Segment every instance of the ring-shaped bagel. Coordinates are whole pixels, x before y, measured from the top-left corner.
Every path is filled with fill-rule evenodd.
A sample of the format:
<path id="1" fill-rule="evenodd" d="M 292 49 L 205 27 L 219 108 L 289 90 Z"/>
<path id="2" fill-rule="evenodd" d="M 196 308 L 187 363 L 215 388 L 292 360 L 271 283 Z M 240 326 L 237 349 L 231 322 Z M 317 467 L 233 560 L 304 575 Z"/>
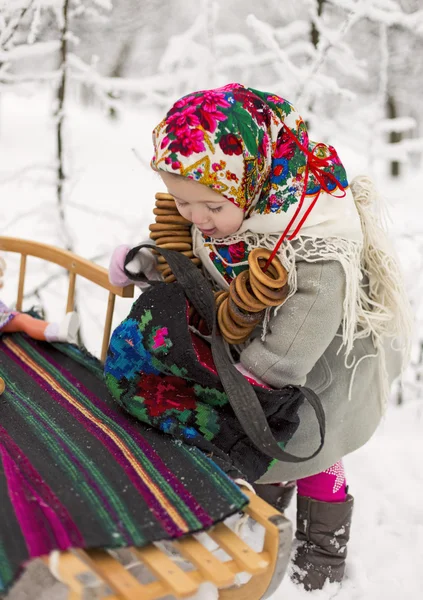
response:
<path id="1" fill-rule="evenodd" d="M 171 243 L 176 242 L 187 243 L 191 245 L 192 245 L 192 237 L 188 235 L 183 236 L 181 235 L 175 235 L 177 236 L 170 235 L 166 235 L 164 236 L 156 239 L 156 245 L 159 246 L 164 243 Z"/>
<path id="2" fill-rule="evenodd" d="M 174 201 L 174 199 L 172 195 L 167 192 L 157 192 L 155 195 L 155 199 L 158 200 L 170 200 Z"/>
<path id="3" fill-rule="evenodd" d="M 157 200 L 155 204 L 155 207 L 161 209 L 161 210 L 168 209 L 172 210 L 175 209 L 177 210 L 176 204 L 174 200 Z"/>
<path id="4" fill-rule="evenodd" d="M 172 274 L 172 270 L 169 266 L 169 268 L 163 271 L 162 273 L 162 277 L 166 278 L 168 276 Z"/>
<path id="5" fill-rule="evenodd" d="M 171 283 L 176 281 L 176 277 L 172 274 L 164 278 L 164 282 L 167 283 Z"/>
<path id="6" fill-rule="evenodd" d="M 230 285 L 229 292 L 230 296 L 235 304 L 241 309 L 247 312 L 251 311 L 250 310 L 249 306 L 245 304 L 239 296 L 239 295 L 236 289 L 236 278 L 234 278 L 231 283 Z"/>
<path id="7" fill-rule="evenodd" d="M 266 304 L 260 301 L 249 291 L 247 286 L 249 279 L 249 271 L 247 270 L 240 273 L 235 279 L 235 284 L 236 290 L 243 303 L 247 306 L 249 311 L 254 312 L 258 312 L 266 308 Z"/>
<path id="8" fill-rule="evenodd" d="M 263 296 L 272 300 L 281 300 L 285 298 L 286 292 L 285 288 L 287 287 L 286 283 L 282 288 L 276 289 L 269 288 L 263 284 L 250 272 L 250 284 L 260 291 Z"/>
<path id="9" fill-rule="evenodd" d="M 251 328 L 239 325 L 232 320 L 229 313 L 228 308 L 228 297 L 222 303 L 222 308 L 219 312 L 220 319 L 219 324 L 223 322 L 226 329 L 230 332 L 231 336 L 238 338 L 239 337 L 243 338 L 251 332 Z"/>
<path id="10" fill-rule="evenodd" d="M 266 272 L 269 275 L 275 279 L 277 279 L 278 275 L 278 273 L 275 266 L 271 263 L 268 268 Z M 263 259 L 259 259 L 260 260 L 258 262 L 262 272 L 267 262 Z"/>
<path id="11" fill-rule="evenodd" d="M 174 216 L 172 215 L 178 216 L 179 214 L 178 210 L 177 210 L 176 206 L 173 208 L 167 208 L 157 207 L 153 209 L 153 214 L 157 216 Z"/>
<path id="12" fill-rule="evenodd" d="M 260 266 L 259 261 L 261 259 L 268 260 L 271 254 L 271 251 L 265 248 L 256 248 L 250 252 L 248 258 L 249 266 L 251 271 L 257 279 L 267 287 L 275 289 L 283 287 L 287 280 L 287 273 L 285 269 L 277 258 L 273 258 L 271 265 L 275 267 L 278 275 L 276 279 L 264 272 Z"/>
<path id="13" fill-rule="evenodd" d="M 178 231 L 182 230 L 183 231 L 190 231 L 191 224 L 185 226 L 184 224 L 180 223 L 163 223 L 157 222 L 149 225 L 149 230 L 152 232 L 166 232 L 169 230 Z"/>
<path id="14" fill-rule="evenodd" d="M 274 289 L 266 287 L 253 276 L 252 277 L 250 272 L 250 284 L 260 291 L 262 295 L 271 300 L 283 300 L 286 294 L 285 289 L 287 287 L 286 285 L 282 288 L 278 289 Z"/>
<path id="15" fill-rule="evenodd" d="M 184 242 L 171 242 L 167 243 L 164 243 L 159 246 L 160 248 L 173 250 L 178 251 L 192 251 L 192 247 L 191 244 Z"/>
<path id="16" fill-rule="evenodd" d="M 149 237 L 154 240 L 156 240 L 162 237 L 169 236 L 175 236 L 190 237 L 192 238 L 189 228 L 180 228 L 182 229 L 172 230 L 165 230 L 161 229 L 157 231 L 151 231 Z"/>
<path id="17" fill-rule="evenodd" d="M 229 293 L 222 290 L 222 291 L 216 294 L 215 297 L 215 301 L 216 311 L 217 311 L 219 307 L 224 300 L 229 297 Z"/>
<path id="18" fill-rule="evenodd" d="M 190 222 L 182 216 L 178 214 L 174 214 L 176 215 L 169 215 L 157 216 L 155 220 L 157 224 L 178 224 L 190 226 L 192 222 Z"/>
<path id="19" fill-rule="evenodd" d="M 237 323 L 238 325 L 251 328 L 251 330 L 260 322 L 264 315 L 264 311 L 257 313 L 244 312 L 237 306 L 231 297 L 229 298 L 228 307 L 229 313 L 233 321 Z"/>
<path id="20" fill-rule="evenodd" d="M 224 302 L 222 302 L 219 307 L 218 314 L 218 321 L 220 330 L 222 335 L 228 343 L 238 344 L 244 338 L 240 336 L 234 336 L 226 327 L 222 319 L 222 310 L 224 307 Z"/>
<path id="21" fill-rule="evenodd" d="M 250 284 L 253 291 L 256 297 L 261 301 L 269 306 L 279 306 L 285 299 L 287 295 L 287 289 L 283 288 L 278 291 L 282 292 L 279 298 L 274 299 L 267 296 L 262 293 L 258 287 L 256 287 L 256 281 L 251 279 L 250 280 Z"/>

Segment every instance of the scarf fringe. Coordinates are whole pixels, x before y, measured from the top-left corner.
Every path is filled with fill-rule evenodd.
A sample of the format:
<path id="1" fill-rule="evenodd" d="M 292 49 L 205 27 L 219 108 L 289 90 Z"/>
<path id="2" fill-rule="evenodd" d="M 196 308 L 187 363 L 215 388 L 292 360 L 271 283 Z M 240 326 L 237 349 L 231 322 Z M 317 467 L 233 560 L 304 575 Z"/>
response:
<path id="1" fill-rule="evenodd" d="M 373 183 L 367 176 L 358 176 L 351 183 L 351 188 L 360 218 L 364 237 L 362 261 L 364 266 L 364 272 L 369 281 L 369 288 L 367 293 L 361 290 L 360 304 L 364 307 L 358 323 L 366 331 L 370 331 L 378 337 L 384 335 L 391 339 L 392 345 L 398 343 L 397 349 L 403 353 L 403 369 L 410 359 L 413 322 L 412 310 L 406 292 L 405 284 L 396 253 L 386 231 L 381 223 L 381 217 L 376 214 L 375 210 L 380 201 Z"/>

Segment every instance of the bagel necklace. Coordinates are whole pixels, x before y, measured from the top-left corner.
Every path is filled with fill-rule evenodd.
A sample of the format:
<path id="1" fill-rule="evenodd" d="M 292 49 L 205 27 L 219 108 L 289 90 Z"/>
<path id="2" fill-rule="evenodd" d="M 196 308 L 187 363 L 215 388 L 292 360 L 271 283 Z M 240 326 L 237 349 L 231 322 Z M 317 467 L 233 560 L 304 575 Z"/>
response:
<path id="1" fill-rule="evenodd" d="M 230 344 L 239 344 L 245 342 L 255 328 L 262 320 L 268 307 L 277 306 L 283 303 L 288 294 L 287 272 L 277 257 L 276 252 L 261 248 L 255 248 L 248 256 L 249 269 L 242 272 L 232 280 L 229 291 L 215 291 L 215 296 L 218 325 L 223 338 Z M 191 222 L 180 215 L 173 197 L 167 193 L 157 193 L 154 211 L 155 223 L 149 226 L 150 237 L 158 247 L 178 251 L 186 256 L 198 267 L 202 266 L 200 259 L 194 256 L 192 248 Z M 176 280 L 167 262 L 157 251 L 153 250 L 158 262 L 157 267 L 166 283 L 170 283 Z M 190 306 L 189 314 L 190 322 L 204 333 L 205 324 Z"/>

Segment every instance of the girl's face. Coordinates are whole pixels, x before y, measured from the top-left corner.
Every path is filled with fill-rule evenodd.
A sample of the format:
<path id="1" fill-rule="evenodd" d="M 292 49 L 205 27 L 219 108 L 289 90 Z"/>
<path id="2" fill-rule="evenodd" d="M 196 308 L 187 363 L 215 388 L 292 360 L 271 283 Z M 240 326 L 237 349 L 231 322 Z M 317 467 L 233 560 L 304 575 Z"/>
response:
<path id="1" fill-rule="evenodd" d="M 182 216 L 196 225 L 205 236 L 219 238 L 231 235 L 239 229 L 244 218 L 244 211 L 210 188 L 204 185 L 182 176 L 168 173 L 164 171 L 158 171 L 170 194 L 174 197 L 178 211 Z"/>

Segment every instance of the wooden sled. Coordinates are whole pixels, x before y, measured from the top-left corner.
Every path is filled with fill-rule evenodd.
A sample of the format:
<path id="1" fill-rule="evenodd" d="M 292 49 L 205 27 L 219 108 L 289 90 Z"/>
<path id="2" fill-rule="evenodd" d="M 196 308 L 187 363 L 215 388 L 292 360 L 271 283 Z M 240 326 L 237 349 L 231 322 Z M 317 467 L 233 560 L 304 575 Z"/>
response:
<path id="1" fill-rule="evenodd" d="M 133 559 L 147 567 L 154 580 L 149 583 L 142 583 L 117 559 L 105 550 L 75 550 L 59 553 L 43 559 L 51 566 L 54 573 L 69 589 L 68 600 L 82 600 L 87 585 L 92 586 L 94 580 L 97 590 L 105 590 L 95 598 L 107 600 L 153 600 L 167 597 L 186 598 L 195 594 L 202 583 L 209 582 L 217 586 L 221 600 L 258 600 L 270 596 L 278 587 L 285 573 L 290 553 L 292 534 L 292 525 L 282 514 L 247 489 L 242 489 L 251 502 L 243 511 L 254 521 L 260 524 L 265 530 L 263 550 L 256 553 L 235 533 L 222 522 L 206 532 L 230 558 L 222 560 L 221 553 L 211 552 L 192 535 L 167 544 L 172 547 L 172 552 L 166 552 L 154 544 L 141 548 L 128 548 Z M 119 288 L 110 284 L 106 269 L 65 250 L 44 244 L 10 237 L 0 237 L 0 250 L 21 254 L 16 308 L 22 310 L 28 256 L 36 257 L 63 267 L 69 274 L 69 282 L 66 311 L 70 311 L 74 308 L 76 276 L 82 276 L 109 292 L 100 359 L 105 360 L 111 331 L 113 314 L 116 296 L 133 297 L 133 286 Z M 251 575 L 245 584 L 238 584 L 240 574 Z M 178 557 L 185 562 L 184 571 L 179 565 Z M 0 377 L 0 394 L 2 381 Z"/>

